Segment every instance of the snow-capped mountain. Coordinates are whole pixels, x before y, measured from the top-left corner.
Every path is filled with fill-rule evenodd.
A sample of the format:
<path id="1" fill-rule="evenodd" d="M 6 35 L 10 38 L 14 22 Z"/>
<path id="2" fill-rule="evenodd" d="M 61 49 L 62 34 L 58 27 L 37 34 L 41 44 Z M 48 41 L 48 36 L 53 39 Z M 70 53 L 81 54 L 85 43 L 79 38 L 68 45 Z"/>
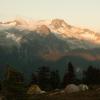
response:
<path id="1" fill-rule="evenodd" d="M 10 21 L 5 22 L 1 22 L 0 25 L 2 27 L 6 27 L 13 28 L 15 27 L 16 29 L 25 30 L 32 31 L 36 31 L 38 33 L 44 33 L 39 35 L 44 35 L 45 32 L 47 34 L 51 32 L 60 37 L 63 39 L 72 38 L 74 38 L 78 40 L 83 40 L 84 42 L 84 40 L 94 44 L 99 45 L 100 43 L 100 34 L 99 34 L 88 29 L 83 29 L 76 27 L 72 26 L 68 24 L 63 20 L 59 19 L 47 20 L 42 20 L 36 21 L 32 20 L 28 20 L 20 18 L 17 18 L 17 19 Z"/>
<path id="2" fill-rule="evenodd" d="M 77 67 L 84 66 L 88 65 L 89 63 L 90 62 L 94 64 L 94 60 L 97 65 L 100 60 L 100 34 L 92 31 L 88 29 L 84 29 L 80 28 L 70 25 L 63 20 L 59 19 L 47 20 L 38 20 L 40 21 L 32 20 L 28 20 L 20 18 L 19 18 L 9 21 L 0 22 L 0 63 L 1 65 L 10 64 L 23 71 L 29 73 L 38 66 L 47 65 L 54 67 L 56 67 L 61 70 L 62 66 L 65 67 L 67 62 L 70 60 L 74 63 L 75 63 Z M 83 66 L 82 64 L 83 62 Z"/>

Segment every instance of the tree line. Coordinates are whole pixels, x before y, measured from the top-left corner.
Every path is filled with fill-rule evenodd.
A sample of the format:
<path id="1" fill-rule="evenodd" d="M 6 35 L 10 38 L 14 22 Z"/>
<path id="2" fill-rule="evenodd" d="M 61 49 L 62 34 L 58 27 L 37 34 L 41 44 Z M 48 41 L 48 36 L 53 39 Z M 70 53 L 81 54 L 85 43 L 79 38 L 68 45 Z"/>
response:
<path id="1" fill-rule="evenodd" d="M 61 78 L 59 72 L 59 70 L 51 70 L 49 66 L 42 66 L 38 68 L 37 72 L 33 72 L 31 76 L 31 79 L 28 85 L 26 84 L 25 83 L 25 78 L 23 73 L 19 72 L 12 67 L 8 65 L 7 68 L 5 76 L 5 79 L 3 80 L 1 80 L 0 85 L 0 90 L 3 90 L 3 92 L 7 92 L 8 94 L 10 93 L 21 94 L 25 93 L 25 92 L 29 86 L 33 85 L 31 84 L 35 84 L 39 85 L 39 87 L 43 90 L 48 91 L 57 89 L 61 89 L 66 87 L 66 85 L 71 84 L 78 84 L 82 83 L 84 84 L 91 85 L 100 84 L 100 69 L 98 69 L 92 66 L 90 66 L 84 71 L 83 72 L 83 77 L 80 79 L 78 79 L 76 74 L 75 71 L 75 67 L 70 61 L 68 64 L 68 67 L 62 79 Z"/>

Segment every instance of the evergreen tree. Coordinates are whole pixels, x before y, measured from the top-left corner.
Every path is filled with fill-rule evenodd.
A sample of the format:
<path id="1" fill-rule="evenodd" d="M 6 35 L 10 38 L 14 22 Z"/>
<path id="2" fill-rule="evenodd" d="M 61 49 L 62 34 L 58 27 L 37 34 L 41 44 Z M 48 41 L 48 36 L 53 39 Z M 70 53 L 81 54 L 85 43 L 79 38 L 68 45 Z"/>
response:
<path id="1" fill-rule="evenodd" d="M 100 69 L 94 68 L 93 66 L 89 66 L 88 68 L 84 73 L 84 78 L 83 78 L 85 83 L 90 84 L 100 84 Z"/>
<path id="2" fill-rule="evenodd" d="M 25 90 L 24 83 L 24 78 L 23 74 L 17 71 L 10 66 L 7 66 L 6 74 L 5 79 L 3 82 L 3 88 L 5 91 L 6 92 L 9 94 L 9 93 L 21 95 L 22 94 L 24 94 L 24 88 Z"/>
<path id="3" fill-rule="evenodd" d="M 37 77 L 36 73 L 32 73 L 32 77 L 30 85 L 31 84 L 38 84 L 38 75 Z"/>
<path id="4" fill-rule="evenodd" d="M 51 83 L 52 89 L 55 89 L 60 87 L 60 80 L 59 71 L 55 70 L 57 71 L 53 71 L 52 70 L 50 79 Z"/>
<path id="5" fill-rule="evenodd" d="M 74 83 L 75 81 L 75 77 L 76 79 L 75 74 L 74 67 L 70 61 L 68 64 L 68 70 L 65 74 L 63 80 L 63 87 L 64 87 L 68 84 Z"/>
<path id="6" fill-rule="evenodd" d="M 49 90 L 51 88 L 50 83 L 50 70 L 48 66 L 43 66 L 39 68 L 38 71 L 38 79 L 39 85 L 42 89 L 47 90 Z"/>
<path id="7" fill-rule="evenodd" d="M 0 92 L 2 89 L 2 82 L 0 80 Z"/>

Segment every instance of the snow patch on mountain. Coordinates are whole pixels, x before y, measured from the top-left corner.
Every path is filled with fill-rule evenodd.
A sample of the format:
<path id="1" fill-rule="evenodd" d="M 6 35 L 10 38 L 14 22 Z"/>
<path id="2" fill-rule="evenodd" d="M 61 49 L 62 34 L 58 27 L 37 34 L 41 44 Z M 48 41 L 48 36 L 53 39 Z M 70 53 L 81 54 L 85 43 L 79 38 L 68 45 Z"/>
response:
<path id="1" fill-rule="evenodd" d="M 5 32 L 7 33 L 6 38 L 10 38 L 15 41 L 19 44 L 20 44 L 22 37 L 19 37 L 17 36 L 13 33 Z"/>

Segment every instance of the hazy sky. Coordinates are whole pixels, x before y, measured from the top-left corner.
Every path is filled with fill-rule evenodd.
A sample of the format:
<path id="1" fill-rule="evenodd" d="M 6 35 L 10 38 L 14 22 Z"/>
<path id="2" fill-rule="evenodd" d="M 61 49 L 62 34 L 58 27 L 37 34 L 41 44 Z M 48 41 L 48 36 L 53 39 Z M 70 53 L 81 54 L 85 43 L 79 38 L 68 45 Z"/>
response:
<path id="1" fill-rule="evenodd" d="M 17 16 L 20 16 L 28 18 L 37 19 L 46 19 L 59 18 L 64 19 L 69 23 L 73 25 L 80 26 L 89 27 L 87 28 L 92 28 L 92 30 L 95 30 L 100 32 L 100 0 L 0 0 L 0 20 L 3 19 L 9 19 L 13 18 Z"/>

